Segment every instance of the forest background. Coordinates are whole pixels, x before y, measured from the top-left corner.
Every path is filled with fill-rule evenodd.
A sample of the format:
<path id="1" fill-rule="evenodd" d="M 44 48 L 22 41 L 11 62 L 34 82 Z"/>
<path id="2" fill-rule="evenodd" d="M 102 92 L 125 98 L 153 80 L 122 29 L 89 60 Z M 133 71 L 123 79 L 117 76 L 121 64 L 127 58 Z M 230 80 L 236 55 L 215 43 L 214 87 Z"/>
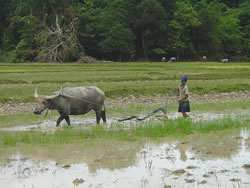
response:
<path id="1" fill-rule="evenodd" d="M 212 61 L 217 61 L 227 57 L 230 61 L 250 61 L 250 0 L 0 0 L 0 62 L 12 62 L 16 63 L 23 62 L 71 62 L 78 61 L 87 57 L 93 57 L 99 60 L 120 61 L 159 61 L 163 56 L 168 59 L 173 56 L 179 61 L 192 61 L 201 60 L 203 56 Z"/>

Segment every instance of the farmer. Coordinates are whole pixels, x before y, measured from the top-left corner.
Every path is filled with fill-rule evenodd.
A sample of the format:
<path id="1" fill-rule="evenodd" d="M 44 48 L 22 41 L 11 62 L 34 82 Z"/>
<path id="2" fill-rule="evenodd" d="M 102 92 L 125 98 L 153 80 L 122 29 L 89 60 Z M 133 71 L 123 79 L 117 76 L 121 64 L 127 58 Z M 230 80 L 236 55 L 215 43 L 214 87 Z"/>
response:
<path id="1" fill-rule="evenodd" d="M 186 112 L 190 112 L 190 107 L 188 98 L 189 96 L 188 88 L 187 83 L 186 85 L 188 79 L 187 76 L 182 76 L 181 79 L 181 83 L 176 89 L 180 94 L 180 98 L 178 99 L 179 105 L 178 113 L 179 112 L 181 112 L 182 113 L 184 118 L 190 117 L 186 114 Z"/>

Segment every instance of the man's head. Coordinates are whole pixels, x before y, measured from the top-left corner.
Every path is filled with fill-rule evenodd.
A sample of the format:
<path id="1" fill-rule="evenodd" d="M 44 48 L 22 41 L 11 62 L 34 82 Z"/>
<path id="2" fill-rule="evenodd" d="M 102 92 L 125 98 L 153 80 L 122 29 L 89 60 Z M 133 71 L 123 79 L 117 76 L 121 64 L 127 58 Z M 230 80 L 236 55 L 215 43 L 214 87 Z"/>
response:
<path id="1" fill-rule="evenodd" d="M 187 76 L 182 76 L 181 79 L 181 81 L 185 81 L 185 83 L 188 79 Z"/>
<path id="2" fill-rule="evenodd" d="M 181 80 L 182 85 L 184 85 L 187 81 L 188 80 L 187 76 L 183 76 L 182 75 Z"/>

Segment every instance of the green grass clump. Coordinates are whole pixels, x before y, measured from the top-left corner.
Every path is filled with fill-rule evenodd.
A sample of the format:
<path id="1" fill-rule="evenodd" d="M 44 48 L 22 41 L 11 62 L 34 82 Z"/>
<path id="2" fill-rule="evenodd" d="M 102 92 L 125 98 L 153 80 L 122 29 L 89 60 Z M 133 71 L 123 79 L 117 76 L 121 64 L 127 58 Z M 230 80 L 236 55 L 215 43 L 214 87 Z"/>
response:
<path id="1" fill-rule="evenodd" d="M 229 118 L 227 119 L 210 121 L 200 122 L 194 122 L 191 120 L 182 119 L 174 120 L 166 120 L 162 122 L 155 123 L 151 122 L 147 123 L 146 126 L 139 126 L 132 130 L 134 136 L 143 137 L 151 137 L 153 138 L 164 137 L 168 135 L 187 135 L 195 133 L 209 133 L 213 131 L 218 131 L 227 129 L 232 128 L 237 128 L 244 127 L 248 126 L 247 121 L 242 121 L 239 119 L 233 119 Z"/>

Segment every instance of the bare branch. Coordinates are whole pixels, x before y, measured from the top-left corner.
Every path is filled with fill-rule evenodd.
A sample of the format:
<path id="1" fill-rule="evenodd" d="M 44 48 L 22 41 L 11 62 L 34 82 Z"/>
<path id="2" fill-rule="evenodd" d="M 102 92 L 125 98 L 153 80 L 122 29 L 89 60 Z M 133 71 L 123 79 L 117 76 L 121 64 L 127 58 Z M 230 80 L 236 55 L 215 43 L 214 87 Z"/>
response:
<path id="1" fill-rule="evenodd" d="M 73 19 L 72 22 L 67 25 L 63 27 L 60 26 L 59 21 L 58 15 L 56 15 L 55 25 L 50 27 L 48 27 L 43 31 L 39 34 L 43 37 L 40 38 L 44 38 L 44 42 L 42 46 L 41 45 L 41 49 L 43 49 L 40 54 L 37 58 L 38 61 L 47 62 L 69 61 L 72 56 L 72 54 L 78 54 L 73 51 L 77 51 L 80 52 L 80 45 L 77 38 L 75 26 L 77 19 Z"/>

